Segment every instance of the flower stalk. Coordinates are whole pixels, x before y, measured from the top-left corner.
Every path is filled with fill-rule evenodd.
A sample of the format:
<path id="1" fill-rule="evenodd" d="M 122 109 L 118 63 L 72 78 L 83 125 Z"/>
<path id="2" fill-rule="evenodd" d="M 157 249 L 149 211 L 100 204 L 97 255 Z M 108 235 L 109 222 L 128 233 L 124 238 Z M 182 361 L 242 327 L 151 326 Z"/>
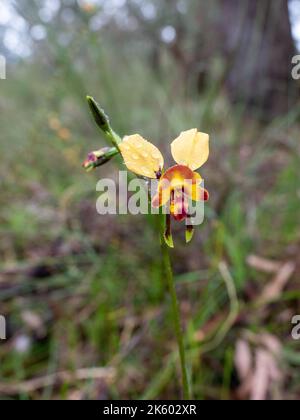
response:
<path id="1" fill-rule="evenodd" d="M 174 279 L 171 261 L 170 256 L 170 249 L 168 245 L 165 241 L 165 215 L 160 215 L 161 219 L 160 238 L 161 242 L 162 258 L 163 266 L 171 299 L 172 309 L 172 315 L 176 336 L 180 359 L 182 378 L 183 396 L 184 400 L 190 400 L 190 389 L 187 370 L 186 357 L 183 335 L 180 319 L 180 311 L 177 296 Z"/>

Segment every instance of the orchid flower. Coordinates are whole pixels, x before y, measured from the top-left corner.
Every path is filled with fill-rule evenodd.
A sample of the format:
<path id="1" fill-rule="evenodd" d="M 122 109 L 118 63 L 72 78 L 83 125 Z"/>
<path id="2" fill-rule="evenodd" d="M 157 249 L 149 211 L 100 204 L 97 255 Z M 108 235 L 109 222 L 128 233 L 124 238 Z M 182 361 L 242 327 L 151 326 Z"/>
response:
<path id="1" fill-rule="evenodd" d="M 156 193 L 152 199 L 152 207 L 157 208 L 169 204 L 170 215 L 177 221 L 187 220 L 186 225 L 186 241 L 189 242 L 192 238 L 194 230 L 192 224 L 188 223 L 191 217 L 189 213 L 189 200 L 196 201 L 207 201 L 209 197 L 208 191 L 202 187 L 203 180 L 199 173 L 194 171 L 198 169 L 206 162 L 209 156 L 209 138 L 208 134 L 202 133 L 196 129 L 192 129 L 181 133 L 179 137 L 174 140 L 171 145 L 171 152 L 176 164 L 164 171 L 164 158 L 158 148 L 138 134 L 124 137 L 123 141 L 118 145 L 127 169 L 139 176 L 152 179 L 158 179 L 158 185 Z M 169 215 L 167 215 L 167 225 L 165 235 L 165 239 L 168 245 L 173 247 Z"/>

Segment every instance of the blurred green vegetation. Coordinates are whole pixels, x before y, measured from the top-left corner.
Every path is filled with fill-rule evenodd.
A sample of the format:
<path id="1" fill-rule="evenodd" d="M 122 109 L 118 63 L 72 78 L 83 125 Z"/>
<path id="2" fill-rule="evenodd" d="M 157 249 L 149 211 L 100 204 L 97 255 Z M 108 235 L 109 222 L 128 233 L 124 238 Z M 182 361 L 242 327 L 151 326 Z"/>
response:
<path id="1" fill-rule="evenodd" d="M 263 124 L 241 104 L 231 104 L 222 80 L 224 64 L 220 56 L 210 59 L 204 85 L 199 94 L 192 79 L 187 84 L 166 45 L 161 45 L 159 71 L 153 66 L 147 38 L 111 27 L 106 30 L 90 31 L 87 23 L 95 9 L 76 9 L 76 20 L 69 25 L 58 19 L 47 24 L 47 38 L 35 43 L 31 57 L 12 60 L 8 65 L 8 79 L 1 82 L 0 114 L 1 138 L 0 252 L 0 312 L 8 318 L 8 340 L 0 343 L 0 393 L 3 398 L 37 399 L 44 398 L 179 398 L 180 371 L 176 356 L 176 346 L 164 280 L 161 271 L 160 252 L 155 218 L 140 216 L 100 216 L 96 214 L 96 181 L 103 176 L 116 177 L 117 162 L 112 162 L 88 175 L 82 170 L 81 163 L 88 152 L 106 145 L 89 115 L 85 95 L 93 95 L 110 116 L 113 127 L 121 135 L 138 132 L 159 146 L 171 163 L 169 143 L 183 130 L 193 127 L 211 133 L 211 157 L 201 172 L 212 197 L 206 207 L 206 219 L 189 246 L 184 244 L 182 227 L 178 225 L 174 233 L 176 247 L 172 255 L 188 351 L 193 395 L 197 399 L 226 399 L 249 398 L 252 392 L 239 390 L 241 380 L 235 359 L 238 341 L 245 340 L 251 348 L 254 373 L 258 349 L 268 347 L 261 337 L 272 336 L 281 349 L 275 360 L 280 376 L 267 386 L 267 398 L 299 399 L 300 394 L 299 343 L 291 338 L 291 317 L 300 312 L 299 301 L 299 162 L 299 106 Z M 114 368 L 113 376 L 75 380 L 62 380 L 30 388 L 30 380 L 64 371 L 74 372 L 91 367 Z M 270 300 L 259 301 L 265 286 L 276 283 L 276 269 L 266 271 L 261 260 L 253 264 L 252 254 L 280 265 L 287 262 L 293 265 L 291 274 Z M 35 22 L 39 1 L 30 8 L 24 1 L 22 11 L 29 22 Z M 230 281 L 235 285 L 239 306 L 230 291 Z M 68 42 L 59 42 L 68 36 Z"/>

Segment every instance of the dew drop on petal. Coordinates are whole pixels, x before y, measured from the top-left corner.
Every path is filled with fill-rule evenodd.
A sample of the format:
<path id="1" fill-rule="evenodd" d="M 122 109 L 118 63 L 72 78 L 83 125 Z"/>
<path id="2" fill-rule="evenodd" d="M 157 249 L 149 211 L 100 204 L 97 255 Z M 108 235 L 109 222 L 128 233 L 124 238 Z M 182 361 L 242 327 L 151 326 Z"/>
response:
<path id="1" fill-rule="evenodd" d="M 157 151 L 153 151 L 151 155 L 153 159 L 159 159 L 160 157 L 160 153 Z"/>
<path id="2" fill-rule="evenodd" d="M 141 171 L 147 176 L 151 176 L 152 174 L 152 173 L 147 167 L 143 166 L 142 168 L 141 166 Z"/>
<path id="3" fill-rule="evenodd" d="M 140 141 L 134 140 L 133 142 L 132 140 L 132 145 L 137 149 L 139 149 L 143 147 L 143 145 Z"/>

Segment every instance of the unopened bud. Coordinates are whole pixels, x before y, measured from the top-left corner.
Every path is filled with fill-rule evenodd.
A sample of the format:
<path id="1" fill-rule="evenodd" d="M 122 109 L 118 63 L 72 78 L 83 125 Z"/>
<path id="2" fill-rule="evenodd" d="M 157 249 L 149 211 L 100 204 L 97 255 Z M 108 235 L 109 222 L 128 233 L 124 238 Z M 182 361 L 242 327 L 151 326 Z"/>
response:
<path id="1" fill-rule="evenodd" d="M 104 111 L 98 104 L 95 100 L 95 99 L 89 96 L 87 96 L 87 100 L 91 111 L 96 123 L 100 129 L 106 133 L 110 133 L 111 129 L 108 116 L 106 115 Z"/>
<path id="2" fill-rule="evenodd" d="M 98 104 L 93 97 L 89 96 L 87 96 L 87 100 L 92 114 L 96 123 L 98 126 L 104 133 L 110 142 L 117 148 L 118 148 L 118 144 L 122 141 L 120 137 L 113 131 L 110 125 L 109 119 L 105 112 Z"/>
<path id="3" fill-rule="evenodd" d="M 106 163 L 112 159 L 113 157 L 119 153 L 117 149 L 115 148 L 113 148 L 105 147 L 97 151 L 90 152 L 87 157 L 82 166 L 86 171 L 90 171 L 97 167 L 102 165 Z"/>

